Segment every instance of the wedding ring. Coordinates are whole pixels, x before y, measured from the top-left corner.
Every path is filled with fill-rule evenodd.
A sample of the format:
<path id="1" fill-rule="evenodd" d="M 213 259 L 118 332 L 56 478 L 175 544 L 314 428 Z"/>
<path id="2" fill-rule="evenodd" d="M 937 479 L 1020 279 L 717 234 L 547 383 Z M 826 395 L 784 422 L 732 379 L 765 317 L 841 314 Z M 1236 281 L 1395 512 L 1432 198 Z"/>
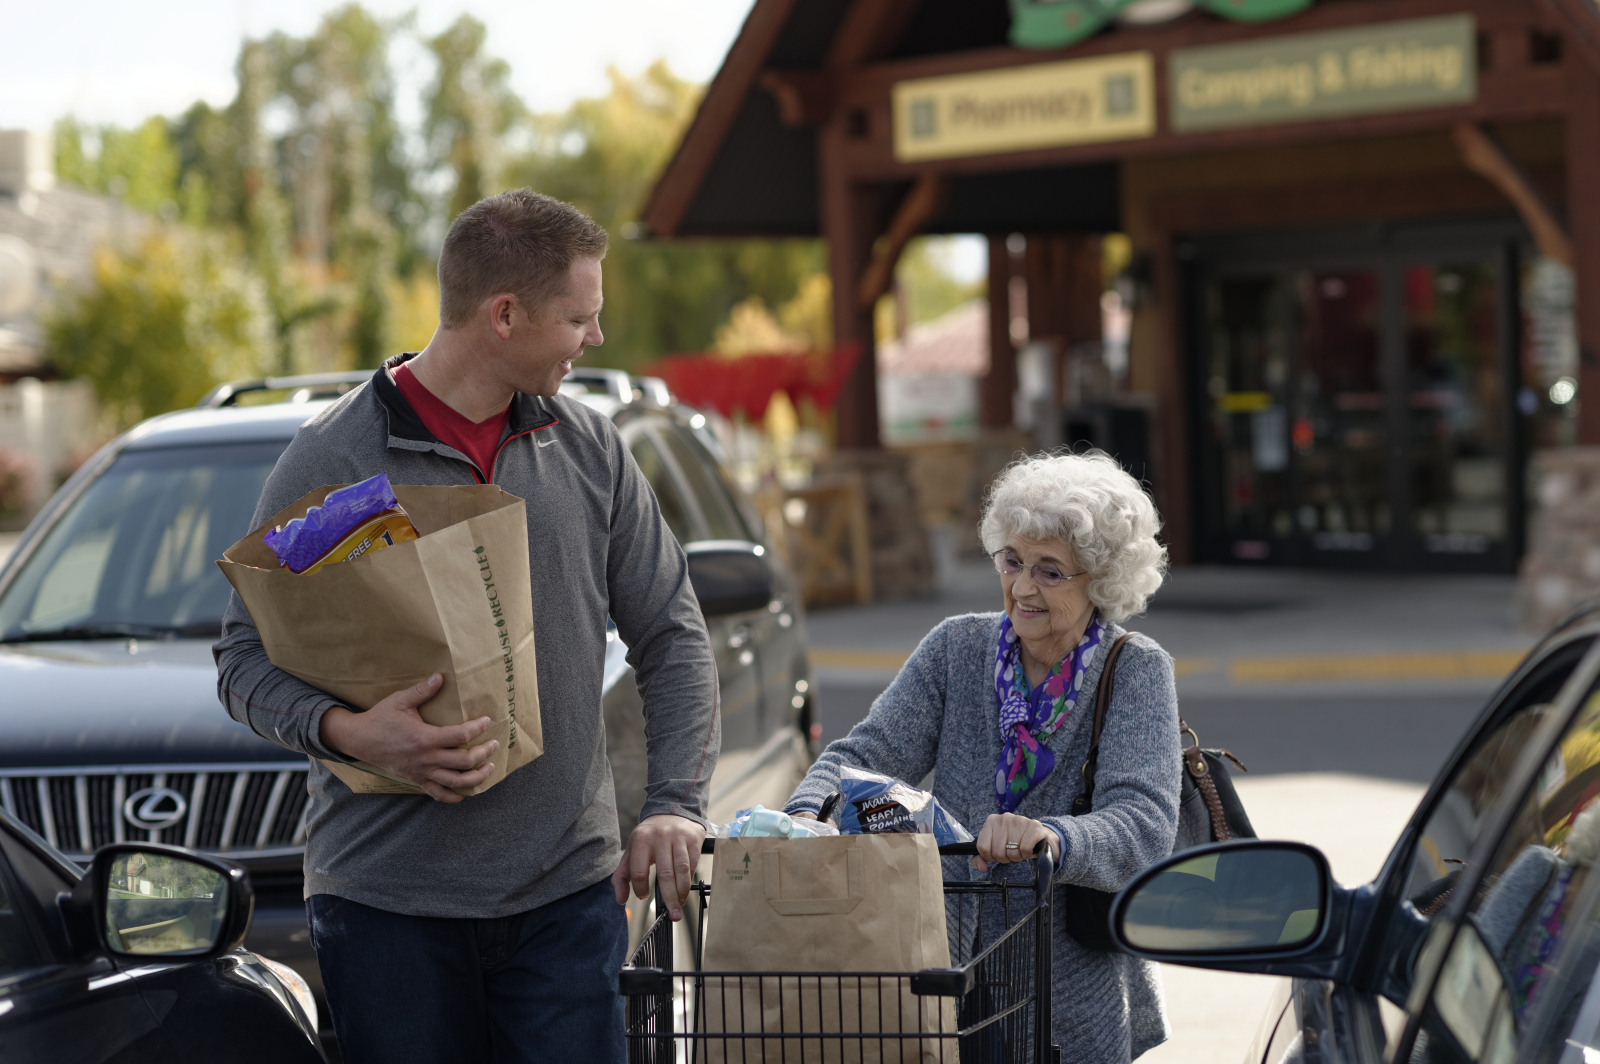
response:
<path id="1" fill-rule="evenodd" d="M 1020 849 L 1019 844 L 1013 842 L 1006 844 L 1005 848 L 1009 850 Z"/>

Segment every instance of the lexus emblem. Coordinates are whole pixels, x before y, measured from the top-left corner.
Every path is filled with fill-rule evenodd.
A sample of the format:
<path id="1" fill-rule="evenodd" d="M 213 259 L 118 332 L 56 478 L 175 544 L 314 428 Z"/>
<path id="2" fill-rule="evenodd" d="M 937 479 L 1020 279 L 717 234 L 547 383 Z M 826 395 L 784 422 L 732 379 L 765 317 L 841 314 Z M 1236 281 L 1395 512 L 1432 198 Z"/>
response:
<path id="1" fill-rule="evenodd" d="M 137 828 L 156 831 L 172 826 L 182 820 L 188 809 L 187 800 L 181 793 L 166 787 L 150 787 L 138 791 L 128 797 L 123 806 L 123 815 L 128 822 Z"/>

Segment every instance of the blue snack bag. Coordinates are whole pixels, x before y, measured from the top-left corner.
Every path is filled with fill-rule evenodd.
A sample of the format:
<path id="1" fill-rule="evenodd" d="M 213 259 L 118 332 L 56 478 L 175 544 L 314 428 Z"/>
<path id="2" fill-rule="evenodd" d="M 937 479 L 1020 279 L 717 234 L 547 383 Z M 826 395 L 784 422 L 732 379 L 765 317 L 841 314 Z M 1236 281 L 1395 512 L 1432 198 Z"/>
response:
<path id="1" fill-rule="evenodd" d="M 419 538 L 418 533 L 397 500 L 386 474 L 379 474 L 364 481 L 330 492 L 321 506 L 311 507 L 304 516 L 266 532 L 262 541 L 276 554 L 282 566 L 300 575 L 310 575 L 324 565 L 353 559 L 375 549 Z"/>
<path id="2" fill-rule="evenodd" d="M 931 793 L 912 787 L 897 779 L 846 766 L 841 771 L 839 786 L 841 797 L 837 810 L 841 834 L 917 833 L 934 835 L 939 846 L 972 841 L 973 837 L 963 826 L 946 812 Z"/>

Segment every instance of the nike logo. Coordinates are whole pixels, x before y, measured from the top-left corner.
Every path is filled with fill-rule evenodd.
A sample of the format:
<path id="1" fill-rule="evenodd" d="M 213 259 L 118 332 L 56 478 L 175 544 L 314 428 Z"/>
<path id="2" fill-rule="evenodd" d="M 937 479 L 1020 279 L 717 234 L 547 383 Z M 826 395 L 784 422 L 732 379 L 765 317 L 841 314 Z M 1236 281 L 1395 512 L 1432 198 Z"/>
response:
<path id="1" fill-rule="evenodd" d="M 553 439 L 550 440 L 538 441 L 536 445 L 540 448 L 549 446 L 557 442 Z"/>

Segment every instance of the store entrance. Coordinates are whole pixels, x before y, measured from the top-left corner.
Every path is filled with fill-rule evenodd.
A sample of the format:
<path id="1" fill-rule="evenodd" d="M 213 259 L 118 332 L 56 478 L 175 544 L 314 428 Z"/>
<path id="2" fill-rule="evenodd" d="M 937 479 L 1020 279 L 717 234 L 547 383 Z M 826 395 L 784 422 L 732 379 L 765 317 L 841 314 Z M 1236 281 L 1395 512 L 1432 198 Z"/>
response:
<path id="1" fill-rule="evenodd" d="M 1514 287 L 1520 232 L 1513 223 L 1412 230 L 1377 226 L 1368 231 L 1234 238 L 1189 245 L 1191 346 L 1196 361 L 1194 383 L 1200 556 L 1214 562 L 1506 571 L 1514 567 L 1519 548 L 1522 510 L 1517 433 Z"/>

